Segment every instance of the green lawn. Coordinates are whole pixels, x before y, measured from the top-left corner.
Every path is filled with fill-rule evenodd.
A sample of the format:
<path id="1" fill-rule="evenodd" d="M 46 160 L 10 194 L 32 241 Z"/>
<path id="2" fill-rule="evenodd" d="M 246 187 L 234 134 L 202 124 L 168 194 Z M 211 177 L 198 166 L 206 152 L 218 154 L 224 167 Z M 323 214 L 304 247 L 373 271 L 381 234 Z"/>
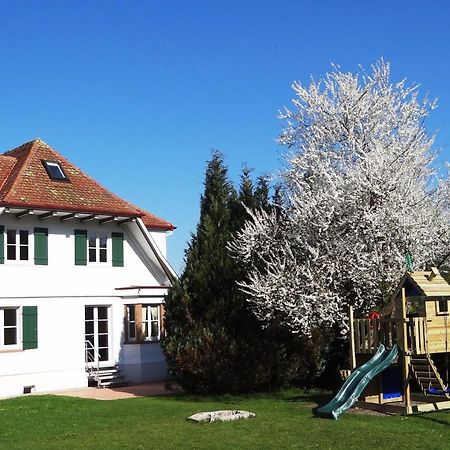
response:
<path id="1" fill-rule="evenodd" d="M 304 448 L 335 449 L 340 448 L 445 449 L 450 449 L 450 411 L 409 417 L 372 416 L 352 413 L 343 415 L 339 421 L 334 421 L 314 418 L 310 410 L 315 401 L 322 402 L 326 397 L 299 391 L 285 391 L 278 394 L 264 394 L 236 397 L 199 397 L 186 395 L 107 401 L 102 401 L 52 396 L 32 396 L 0 401 L 0 449 L 82 449 L 86 448 L 105 449 L 163 449 L 168 448 L 219 449 L 267 449 Z M 226 423 L 196 424 L 185 419 L 193 413 L 216 409 L 244 409 L 257 413 L 257 418 Z"/>

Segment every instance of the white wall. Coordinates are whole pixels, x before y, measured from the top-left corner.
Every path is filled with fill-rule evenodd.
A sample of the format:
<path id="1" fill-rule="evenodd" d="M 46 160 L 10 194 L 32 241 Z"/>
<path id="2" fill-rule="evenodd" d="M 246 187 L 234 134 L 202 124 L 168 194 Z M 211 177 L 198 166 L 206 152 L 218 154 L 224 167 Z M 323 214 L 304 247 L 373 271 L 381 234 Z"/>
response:
<path id="1" fill-rule="evenodd" d="M 38 314 L 38 349 L 11 351 L 0 351 L 0 397 L 21 395 L 25 386 L 35 386 L 35 391 L 40 392 L 72 388 L 86 387 L 88 380 L 85 372 L 84 315 L 86 305 L 109 306 L 110 318 L 109 338 L 110 342 L 110 356 L 109 361 L 102 362 L 101 365 L 110 365 L 117 364 L 130 383 L 137 383 L 165 379 L 167 372 L 166 362 L 159 343 L 131 344 L 124 344 L 124 304 L 131 302 L 115 297 L 95 297 L 91 298 L 76 298 L 2 299 L 0 303 L 4 306 L 37 306 Z M 154 297 L 151 302 L 163 302 L 163 297 Z"/>
<path id="2" fill-rule="evenodd" d="M 114 288 L 135 285 L 147 286 L 152 285 L 159 285 L 146 264 L 142 254 L 130 238 L 125 227 L 121 227 L 114 223 L 100 225 L 95 221 L 81 223 L 77 220 L 62 222 L 58 219 L 51 219 L 40 221 L 32 216 L 28 216 L 18 221 L 7 213 L 0 217 L 0 225 L 28 228 L 32 234 L 33 227 L 44 227 L 49 229 L 48 248 L 48 266 L 35 266 L 33 259 L 33 244 L 31 239 L 29 248 L 30 254 L 30 260 L 26 262 L 13 262 L 5 260 L 5 264 L 0 265 L 0 297 L 31 296 L 77 296 L 118 295 Z M 83 266 L 74 266 L 74 229 L 85 229 L 89 232 L 124 232 L 124 267 L 112 267 L 111 260 L 111 243 L 109 242 L 108 263 Z M 155 232 L 151 234 L 165 252 L 165 233 Z"/>
<path id="3" fill-rule="evenodd" d="M 65 222 L 55 219 L 40 221 L 32 216 L 18 220 L 5 213 L 0 218 L 0 225 L 28 228 L 32 231 L 34 227 L 48 228 L 48 266 L 34 266 L 32 239 L 29 246 L 30 260 L 24 263 L 7 261 L 5 252 L 5 263 L 0 265 L 0 306 L 38 306 L 38 349 L 0 352 L 0 397 L 22 394 L 24 386 L 34 385 L 37 392 L 88 386 L 85 370 L 84 337 L 84 305 L 110 305 L 111 317 L 110 337 L 111 349 L 111 362 L 119 364 L 131 382 L 137 382 L 161 379 L 166 376 L 166 365 L 159 343 L 124 345 L 124 304 L 154 302 L 163 302 L 164 290 L 151 290 L 152 299 L 141 300 L 137 294 L 134 298 L 121 298 L 136 291 L 118 291 L 114 288 L 132 286 L 154 286 L 160 284 L 149 270 L 144 258 L 126 229 L 115 224 L 100 225 L 95 222 L 81 223 L 76 220 Z M 85 229 L 89 231 L 107 232 L 124 231 L 124 267 L 111 267 L 111 243 L 107 244 L 109 252 L 107 265 L 74 266 L 74 229 Z M 153 236 L 165 255 L 165 232 L 154 232 Z"/>

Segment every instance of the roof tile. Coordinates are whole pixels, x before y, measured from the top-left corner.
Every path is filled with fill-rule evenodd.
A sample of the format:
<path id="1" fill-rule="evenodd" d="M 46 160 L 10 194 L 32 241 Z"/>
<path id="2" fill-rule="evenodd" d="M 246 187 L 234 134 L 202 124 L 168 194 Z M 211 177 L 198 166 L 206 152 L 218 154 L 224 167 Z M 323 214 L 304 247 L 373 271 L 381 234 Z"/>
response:
<path id="1" fill-rule="evenodd" d="M 37 139 L 0 155 L 0 206 L 11 206 L 33 209 L 65 210 L 73 212 L 84 212 L 141 217 L 146 227 L 156 229 L 171 230 L 175 228 L 172 224 L 120 198 L 102 186 L 41 140 Z M 59 181 L 50 179 L 41 161 L 50 160 L 58 161 L 67 175 L 69 181 Z"/>

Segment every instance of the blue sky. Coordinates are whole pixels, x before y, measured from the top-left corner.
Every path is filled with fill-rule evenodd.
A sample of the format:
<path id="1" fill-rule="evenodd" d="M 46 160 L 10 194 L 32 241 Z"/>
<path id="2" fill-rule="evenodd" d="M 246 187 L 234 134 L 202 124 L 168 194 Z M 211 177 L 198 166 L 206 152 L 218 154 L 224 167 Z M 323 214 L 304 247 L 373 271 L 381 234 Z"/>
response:
<path id="1" fill-rule="evenodd" d="M 428 122 L 429 131 L 439 130 L 438 146 L 443 147 L 441 160 L 448 159 L 450 136 L 450 1 L 282 1 L 172 1 L 168 0 L 126 1 L 83 1 L 3 0 L 0 4 L 0 150 L 7 150 L 38 136 L 115 193 L 173 222 L 178 228 L 169 239 L 169 260 L 178 272 L 182 266 L 183 252 L 197 221 L 205 165 L 215 147 L 224 153 L 232 178 L 237 181 L 243 162 L 255 169 L 255 173 L 276 171 L 280 166 L 280 149 L 275 140 L 283 125 L 276 113 L 292 99 L 291 83 L 296 79 L 306 83 L 311 74 L 317 77 L 329 70 L 332 62 L 340 64 L 343 70 L 357 70 L 359 63 L 367 67 L 381 57 L 391 62 L 393 79 L 407 77 L 409 81 L 420 83 L 422 90 L 439 99 L 439 106 Z"/>

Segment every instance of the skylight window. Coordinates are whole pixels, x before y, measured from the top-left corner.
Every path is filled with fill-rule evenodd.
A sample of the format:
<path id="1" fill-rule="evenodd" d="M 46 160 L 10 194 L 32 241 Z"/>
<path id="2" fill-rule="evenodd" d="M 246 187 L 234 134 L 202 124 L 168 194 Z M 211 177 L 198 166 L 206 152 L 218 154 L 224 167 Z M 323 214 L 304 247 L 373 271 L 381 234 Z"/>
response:
<path id="1" fill-rule="evenodd" d="M 55 161 L 43 160 L 42 162 L 47 172 L 47 173 L 52 180 L 63 181 L 69 181 L 69 180 L 61 166 L 59 162 Z"/>

